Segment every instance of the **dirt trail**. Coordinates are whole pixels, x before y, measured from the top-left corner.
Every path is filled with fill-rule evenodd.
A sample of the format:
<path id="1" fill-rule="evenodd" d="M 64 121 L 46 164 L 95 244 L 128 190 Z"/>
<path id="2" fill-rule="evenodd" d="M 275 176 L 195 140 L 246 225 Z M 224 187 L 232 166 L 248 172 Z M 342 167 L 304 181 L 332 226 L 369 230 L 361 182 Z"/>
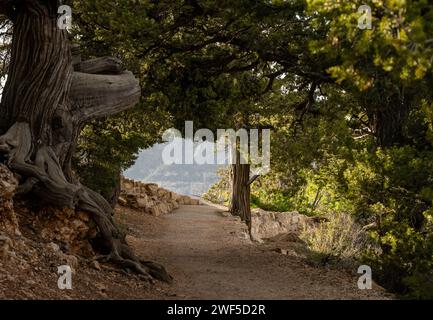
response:
<path id="1" fill-rule="evenodd" d="M 378 289 L 362 291 L 357 288 L 357 278 L 344 272 L 308 266 L 300 257 L 279 254 L 271 251 L 263 246 L 250 242 L 243 232 L 243 224 L 232 217 L 224 217 L 217 208 L 206 206 L 183 206 L 173 214 L 158 218 L 152 217 L 131 211 L 127 212 L 126 224 L 134 235 L 128 239 L 139 254 L 164 264 L 175 279 L 174 285 L 168 286 L 158 284 L 160 290 L 170 293 L 167 295 L 182 299 L 385 299 L 385 295 Z"/>

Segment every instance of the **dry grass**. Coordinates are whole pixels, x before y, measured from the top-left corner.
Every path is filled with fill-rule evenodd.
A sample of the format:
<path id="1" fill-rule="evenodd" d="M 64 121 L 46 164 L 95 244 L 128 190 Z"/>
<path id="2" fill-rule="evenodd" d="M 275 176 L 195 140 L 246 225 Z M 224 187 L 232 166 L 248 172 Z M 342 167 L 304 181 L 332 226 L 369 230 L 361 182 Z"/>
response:
<path id="1" fill-rule="evenodd" d="M 301 239 L 305 241 L 311 251 L 311 257 L 313 261 L 322 264 L 337 262 L 340 267 L 347 268 L 353 267 L 364 251 L 372 246 L 366 234 L 350 215 L 343 213 L 335 213 L 327 217 L 329 221 L 313 226 L 306 226 L 301 234 Z"/>

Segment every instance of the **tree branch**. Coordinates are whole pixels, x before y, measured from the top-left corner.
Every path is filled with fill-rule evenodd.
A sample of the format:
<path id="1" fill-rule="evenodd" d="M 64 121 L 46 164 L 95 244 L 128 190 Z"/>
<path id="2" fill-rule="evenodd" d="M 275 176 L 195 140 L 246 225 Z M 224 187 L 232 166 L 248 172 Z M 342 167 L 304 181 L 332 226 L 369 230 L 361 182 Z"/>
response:
<path id="1" fill-rule="evenodd" d="M 100 75 L 75 72 L 74 75 L 71 90 L 71 98 L 77 108 L 73 111 L 73 117 L 80 122 L 86 122 L 96 118 L 105 117 L 119 113 L 135 106 L 139 101 L 141 94 L 141 90 L 138 81 L 129 70 L 117 75 Z"/>
<path id="2" fill-rule="evenodd" d="M 121 61 L 116 58 L 110 57 L 101 57 L 103 58 L 98 58 L 85 61 L 74 64 L 74 70 L 78 72 L 92 74 L 109 74 L 114 75 L 122 73 L 124 69 L 121 65 Z"/>

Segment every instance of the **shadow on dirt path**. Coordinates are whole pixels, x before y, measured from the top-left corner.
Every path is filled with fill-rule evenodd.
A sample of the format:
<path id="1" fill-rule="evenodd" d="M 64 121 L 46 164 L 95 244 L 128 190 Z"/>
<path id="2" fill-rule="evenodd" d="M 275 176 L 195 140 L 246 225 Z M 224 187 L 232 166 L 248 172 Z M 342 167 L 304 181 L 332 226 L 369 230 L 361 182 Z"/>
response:
<path id="1" fill-rule="evenodd" d="M 357 278 L 342 271 L 311 267 L 298 257 L 278 254 L 250 241 L 246 235 L 244 225 L 233 217 L 224 217 L 221 210 L 210 206 L 183 206 L 172 214 L 157 218 L 135 212 L 127 213 L 128 226 L 133 229 L 133 236 L 127 239 L 140 255 L 164 264 L 176 280 L 172 286 L 158 284 L 161 290 L 170 291 L 173 297 L 183 299 L 387 299 L 381 290 L 359 290 L 357 286 Z"/>

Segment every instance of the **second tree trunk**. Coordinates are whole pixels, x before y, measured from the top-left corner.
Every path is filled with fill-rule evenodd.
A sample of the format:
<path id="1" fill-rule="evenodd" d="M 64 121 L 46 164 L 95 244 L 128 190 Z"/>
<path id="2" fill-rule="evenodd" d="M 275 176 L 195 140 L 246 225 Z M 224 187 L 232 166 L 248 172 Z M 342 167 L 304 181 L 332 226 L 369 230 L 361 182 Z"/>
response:
<path id="1" fill-rule="evenodd" d="M 233 215 L 238 216 L 251 228 L 251 217 L 250 196 L 250 192 L 251 192 L 249 183 L 250 175 L 250 164 L 241 164 L 241 157 L 239 152 L 237 152 L 236 163 L 232 165 L 232 194 L 231 198 L 230 211 Z"/>

